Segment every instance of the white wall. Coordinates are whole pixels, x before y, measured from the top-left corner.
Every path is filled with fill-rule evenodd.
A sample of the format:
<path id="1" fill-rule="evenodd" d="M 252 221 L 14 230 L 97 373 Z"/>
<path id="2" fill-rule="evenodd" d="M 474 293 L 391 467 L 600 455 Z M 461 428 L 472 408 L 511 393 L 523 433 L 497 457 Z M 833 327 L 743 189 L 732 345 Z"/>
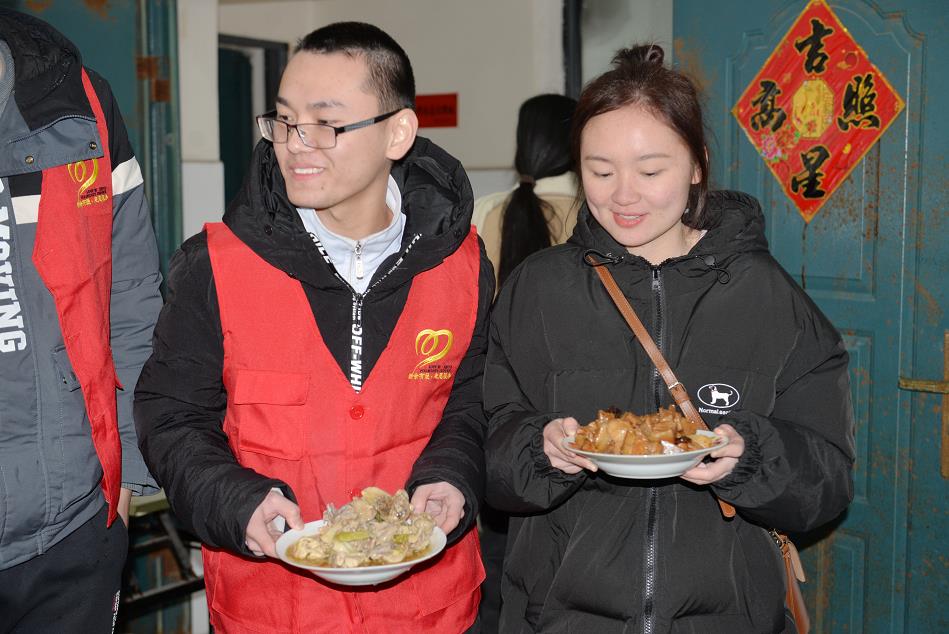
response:
<path id="1" fill-rule="evenodd" d="M 662 46 L 667 61 L 671 62 L 673 55 L 673 36 L 672 32 L 673 0 L 594 0 L 585 2 L 581 27 L 582 51 L 582 78 L 585 83 L 610 68 L 610 61 L 617 50 L 634 44 L 653 42 Z"/>
<path id="2" fill-rule="evenodd" d="M 218 219 L 223 209 L 223 167 L 218 157 L 217 33 L 286 42 L 293 48 L 299 38 L 317 27 L 339 20 L 359 20 L 374 23 L 390 33 L 405 49 L 413 63 L 419 93 L 457 92 L 459 96 L 459 125 L 458 129 L 426 128 L 420 132 L 458 156 L 468 170 L 476 196 L 509 188 L 514 183 L 513 164 L 517 109 L 524 99 L 543 92 L 563 91 L 562 0 L 260 0 L 186 0 L 178 3 L 182 126 L 184 229 L 185 237 L 199 230 L 204 221 Z M 638 41 L 653 40 L 663 45 L 670 60 L 672 53 L 672 0 L 591 0 L 585 3 L 583 29 L 583 77 L 585 81 L 606 69 L 614 50 Z"/>
<path id="3" fill-rule="evenodd" d="M 181 93 L 181 122 L 182 156 L 184 160 L 216 161 L 219 157 L 217 62 L 217 33 L 218 29 L 217 0 L 189 0 L 178 4 L 178 33 L 179 77 Z"/>
<path id="4" fill-rule="evenodd" d="M 287 42 L 291 52 L 300 37 L 317 28 L 316 8 L 319 3 L 314 0 L 270 0 L 258 2 L 220 2 L 218 13 L 220 33 L 257 39 Z"/>
<path id="5" fill-rule="evenodd" d="M 457 156 L 469 169 L 507 169 L 513 162 L 517 108 L 524 99 L 540 92 L 562 92 L 561 0 L 482 0 L 475 2 L 460 0 L 401 0 L 392 3 L 375 0 L 322 0 L 318 2 L 291 1 L 281 2 L 222 4 L 219 11 L 221 33 L 293 42 L 322 25 L 344 20 L 367 21 L 385 30 L 405 49 L 413 65 L 418 93 L 459 93 L 459 126 L 455 128 L 426 128 L 420 132 Z"/>
<path id="6" fill-rule="evenodd" d="M 188 237 L 199 231 L 204 222 L 220 220 L 224 207 L 224 176 L 223 165 L 219 159 L 219 129 L 217 69 L 218 11 L 218 0 L 189 0 L 178 3 L 178 41 L 182 167 L 183 237 Z"/>

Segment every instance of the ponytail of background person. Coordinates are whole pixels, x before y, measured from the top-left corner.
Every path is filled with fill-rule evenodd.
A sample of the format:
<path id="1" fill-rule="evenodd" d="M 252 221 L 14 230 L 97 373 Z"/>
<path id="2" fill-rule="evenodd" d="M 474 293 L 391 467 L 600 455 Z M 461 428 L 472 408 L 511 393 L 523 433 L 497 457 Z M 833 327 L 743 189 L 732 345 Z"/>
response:
<path id="1" fill-rule="evenodd" d="M 570 150 L 570 122 L 577 101 L 563 95 L 545 94 L 527 99 L 520 107 L 517 128 L 515 166 L 520 181 L 503 211 L 498 282 L 499 287 L 511 272 L 529 255 L 552 244 L 550 228 L 548 224 L 549 206 L 534 191 L 535 182 L 542 178 L 560 175 L 572 169 Z"/>

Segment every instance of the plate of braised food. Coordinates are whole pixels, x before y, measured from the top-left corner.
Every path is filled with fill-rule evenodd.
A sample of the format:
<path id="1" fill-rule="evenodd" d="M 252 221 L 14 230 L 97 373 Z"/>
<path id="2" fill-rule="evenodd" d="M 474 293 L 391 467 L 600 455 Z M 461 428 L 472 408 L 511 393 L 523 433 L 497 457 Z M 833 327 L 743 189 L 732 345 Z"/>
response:
<path id="1" fill-rule="evenodd" d="M 412 508 L 406 491 L 400 490 L 393 495 L 375 487 L 368 487 L 350 502 L 338 508 L 328 505 L 322 520 L 306 523 L 303 529 L 288 530 L 276 541 L 277 556 L 287 564 L 306 570 L 319 577 L 336 584 L 352 586 L 374 585 L 391 580 L 419 563 L 435 556 L 445 548 L 446 536 L 428 513 L 418 513 Z"/>
<path id="2" fill-rule="evenodd" d="M 635 479 L 653 479 L 679 476 L 696 465 L 707 455 L 727 444 L 727 439 L 698 427 L 671 406 L 654 413 L 640 416 L 613 408 L 599 411 L 596 419 L 580 428 L 574 436 L 563 439 L 565 448 L 594 462 L 600 471 L 617 477 Z"/>

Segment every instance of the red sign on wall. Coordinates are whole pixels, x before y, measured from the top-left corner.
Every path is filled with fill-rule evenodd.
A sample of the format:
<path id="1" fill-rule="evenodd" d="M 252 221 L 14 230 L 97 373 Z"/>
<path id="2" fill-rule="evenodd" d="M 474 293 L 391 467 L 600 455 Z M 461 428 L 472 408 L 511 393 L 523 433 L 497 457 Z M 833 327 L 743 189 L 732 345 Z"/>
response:
<path id="1" fill-rule="evenodd" d="M 733 114 L 792 202 L 808 223 L 903 109 L 903 101 L 842 24 L 824 0 L 812 0 L 807 6 L 733 108 Z"/>
<path id="2" fill-rule="evenodd" d="M 415 110 L 419 120 L 419 125 L 423 128 L 446 127 L 458 127 L 458 93 L 441 94 L 417 95 Z"/>

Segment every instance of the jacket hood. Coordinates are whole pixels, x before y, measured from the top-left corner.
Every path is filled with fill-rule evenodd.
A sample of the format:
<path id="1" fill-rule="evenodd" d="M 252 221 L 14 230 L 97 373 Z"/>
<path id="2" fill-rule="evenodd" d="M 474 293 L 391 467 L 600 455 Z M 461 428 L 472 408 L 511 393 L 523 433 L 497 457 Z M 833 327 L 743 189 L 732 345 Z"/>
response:
<path id="1" fill-rule="evenodd" d="M 81 56 L 75 45 L 47 23 L 35 17 L 8 9 L 0 9 L 0 36 L 8 45 L 14 60 L 15 72 L 14 98 L 31 131 L 41 127 L 60 117 L 74 115 L 93 117 L 92 110 L 87 101 L 81 81 Z"/>
<path id="2" fill-rule="evenodd" d="M 739 254 L 768 251 L 768 244 L 764 232 L 764 218 L 758 201 L 750 195 L 735 191 L 721 190 L 709 192 L 706 205 L 706 210 L 711 224 L 706 234 L 687 255 L 669 261 L 676 262 L 700 257 L 707 265 L 725 266 Z M 618 262 L 623 261 L 647 267 L 651 265 L 644 259 L 629 253 L 598 223 L 585 202 L 580 212 L 576 228 L 569 242 L 586 250 L 592 250 L 601 254 L 601 258 Z"/>
<path id="3" fill-rule="evenodd" d="M 408 280 L 415 275 L 437 265 L 458 248 L 470 232 L 473 207 L 473 195 L 467 175 L 459 161 L 427 139 L 418 137 L 411 151 L 393 166 L 391 174 L 402 194 L 402 210 L 407 216 L 401 252 L 406 254 L 401 264 L 387 276 L 381 285 L 392 287 Z M 256 148 L 242 189 L 226 209 L 224 223 L 246 244 L 269 263 L 303 281 L 318 287 L 336 287 L 342 284 L 328 269 L 315 248 L 294 205 L 287 198 L 286 187 L 271 144 L 262 140 Z"/>

